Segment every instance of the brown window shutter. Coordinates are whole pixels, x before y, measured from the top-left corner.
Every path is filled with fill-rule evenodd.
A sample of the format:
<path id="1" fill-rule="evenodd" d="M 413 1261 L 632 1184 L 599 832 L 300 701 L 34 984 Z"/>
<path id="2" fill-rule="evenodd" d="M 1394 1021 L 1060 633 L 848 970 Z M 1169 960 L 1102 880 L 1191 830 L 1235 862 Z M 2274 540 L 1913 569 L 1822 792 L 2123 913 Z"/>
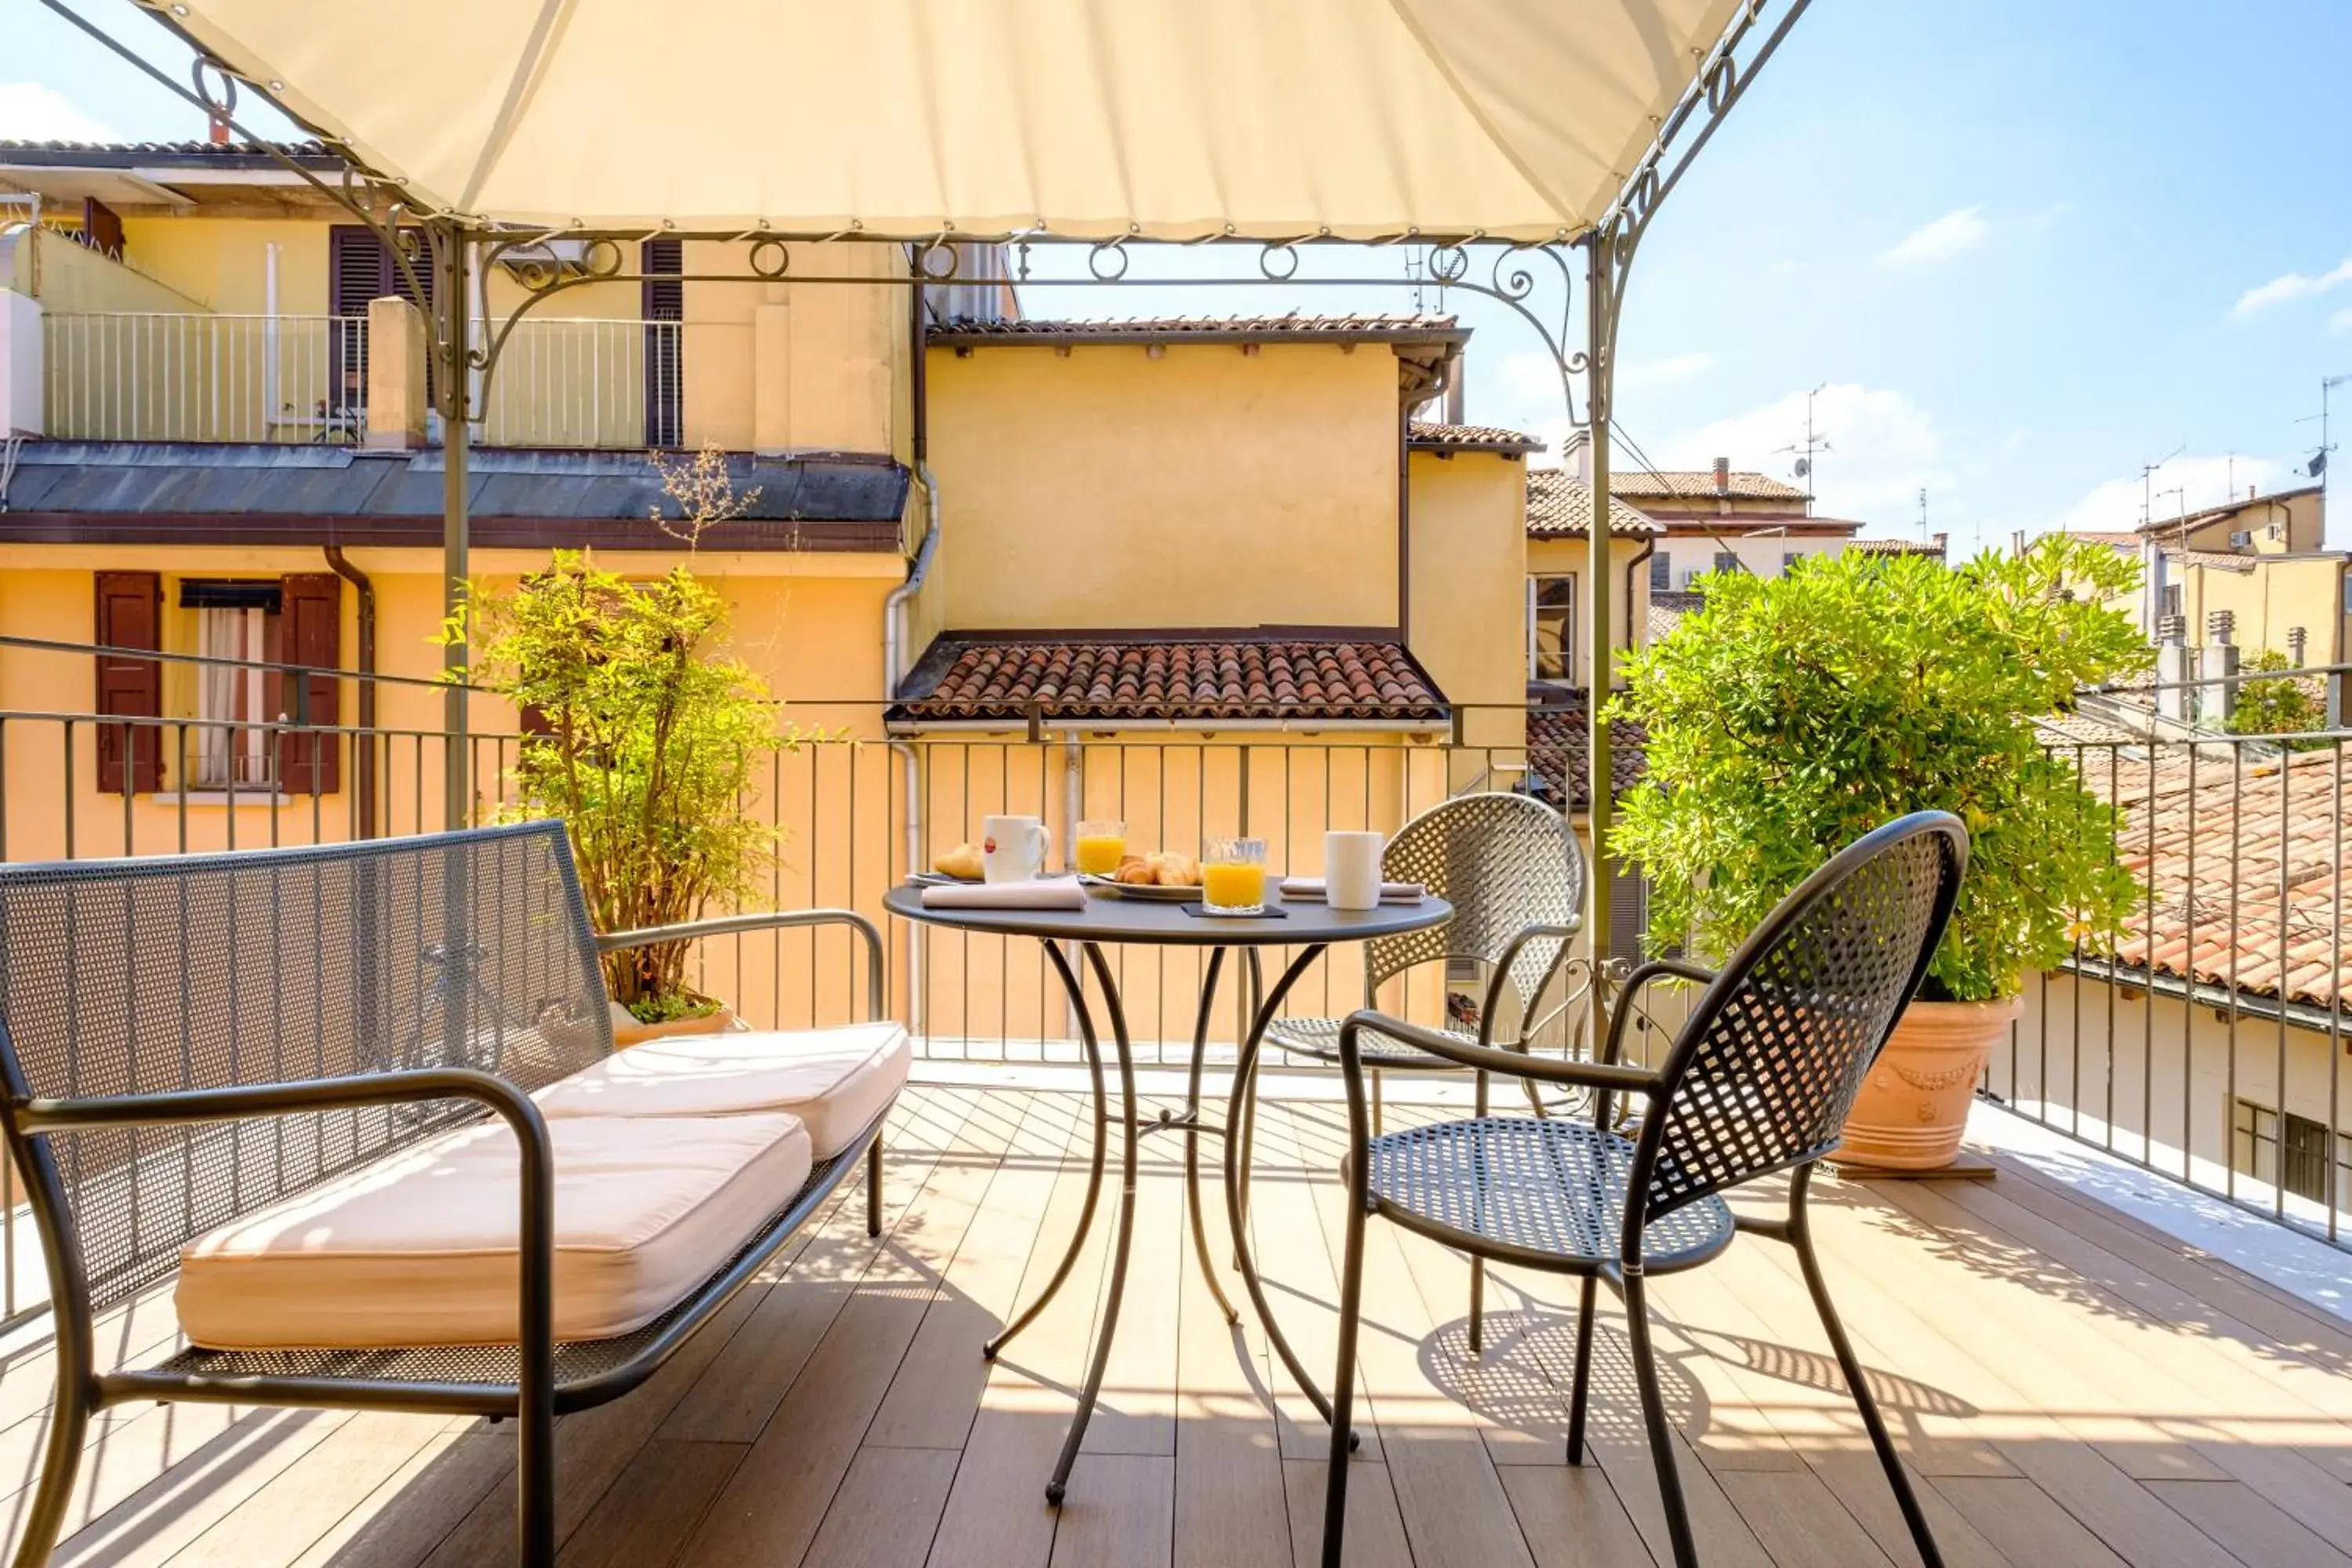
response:
<path id="1" fill-rule="evenodd" d="M 95 574 L 95 641 L 101 647 L 161 650 L 161 574 L 152 572 L 102 572 Z M 159 726 L 100 723 L 97 737 L 99 788 L 105 793 L 152 793 L 161 789 L 163 731 Z M 158 662 L 98 655 L 95 710 L 99 715 L 152 719 L 162 717 L 161 666 Z"/>
<path id="2" fill-rule="evenodd" d="M 283 577 L 278 644 L 279 661 L 320 669 L 340 669 L 341 579 L 331 574 L 296 574 Z M 278 777 L 280 789 L 290 794 L 327 795 L 340 790 L 341 736 L 295 727 L 278 731 Z M 307 720 L 310 726 L 330 728 L 339 724 L 340 681 L 331 675 L 307 676 L 310 690 Z M 292 677 L 279 675 L 270 681 L 272 710 L 294 723 L 303 717 Z"/>

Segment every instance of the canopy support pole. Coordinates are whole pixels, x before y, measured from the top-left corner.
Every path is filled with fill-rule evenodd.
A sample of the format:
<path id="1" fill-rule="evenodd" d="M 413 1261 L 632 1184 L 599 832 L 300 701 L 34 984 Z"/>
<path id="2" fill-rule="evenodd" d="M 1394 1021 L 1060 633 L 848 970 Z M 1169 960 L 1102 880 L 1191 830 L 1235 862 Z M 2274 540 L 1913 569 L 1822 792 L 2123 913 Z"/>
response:
<path id="1" fill-rule="evenodd" d="M 1595 979 L 1593 994 L 1596 1010 L 1605 1003 L 1600 974 L 1611 957 L 1614 858 L 1607 842 L 1613 802 L 1610 727 L 1603 712 L 1610 699 L 1613 663 L 1610 447 L 1619 244 L 1613 223 L 1596 229 L 1583 241 L 1587 262 L 1587 449 L 1591 500 L 1587 557 L 1588 820 L 1591 847 L 1585 934 Z"/>
<path id="2" fill-rule="evenodd" d="M 468 343 L 468 239 L 462 226 L 445 219 L 433 222 L 430 234 L 435 283 L 434 313 L 438 319 L 436 404 L 443 421 L 444 500 L 444 610 L 450 634 L 444 645 L 444 668 L 445 827 L 454 830 L 467 826 L 471 816 L 473 790 L 467 735 L 470 626 L 464 620 L 466 586 L 470 569 L 468 453 L 471 363 Z"/>

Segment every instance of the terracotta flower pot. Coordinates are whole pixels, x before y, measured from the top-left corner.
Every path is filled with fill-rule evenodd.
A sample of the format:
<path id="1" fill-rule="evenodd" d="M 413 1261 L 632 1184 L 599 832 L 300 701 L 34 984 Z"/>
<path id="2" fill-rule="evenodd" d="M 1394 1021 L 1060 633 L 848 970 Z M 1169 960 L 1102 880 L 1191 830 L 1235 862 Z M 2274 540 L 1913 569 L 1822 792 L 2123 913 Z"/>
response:
<path id="1" fill-rule="evenodd" d="M 711 1013 L 655 1024 L 643 1023 L 616 1003 L 612 1005 L 614 1041 L 616 1048 L 624 1048 L 662 1037 L 740 1031 L 748 1026 L 725 1005 Z"/>
<path id="2" fill-rule="evenodd" d="M 1914 1002 L 1905 1014 L 1865 1080 L 1848 1118 L 1838 1156 L 1853 1162 L 1906 1171 L 1937 1170 L 1949 1164 L 1958 1153 L 1969 1110 L 1989 1054 L 2019 1014 L 2022 998 L 2012 996 L 1987 1002 Z"/>

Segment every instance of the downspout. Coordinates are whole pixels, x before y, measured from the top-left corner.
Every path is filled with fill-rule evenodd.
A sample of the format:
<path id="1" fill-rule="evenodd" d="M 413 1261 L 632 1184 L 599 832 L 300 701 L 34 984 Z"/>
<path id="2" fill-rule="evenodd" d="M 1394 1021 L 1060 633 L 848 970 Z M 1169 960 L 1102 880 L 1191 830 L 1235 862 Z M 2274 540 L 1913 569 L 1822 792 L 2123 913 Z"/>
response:
<path id="1" fill-rule="evenodd" d="M 886 596 L 883 611 L 885 700 L 894 700 L 904 674 L 907 605 L 924 584 L 940 537 L 941 513 L 939 486 L 928 464 L 928 416 L 925 321 L 927 285 L 909 288 L 910 417 L 910 453 L 913 469 L 925 496 L 926 531 L 904 581 Z M 909 875 L 923 869 L 923 842 L 921 758 L 916 747 L 905 741 L 892 740 L 888 746 L 902 760 L 906 867 Z M 919 931 L 910 931 L 908 951 L 908 1028 L 917 1037 L 925 1036 L 926 999 L 923 938 Z"/>
<path id="2" fill-rule="evenodd" d="M 1630 616 L 1630 609 L 1634 601 L 1634 593 L 1639 569 L 1654 556 L 1656 547 L 1655 535 L 1646 538 L 1643 547 L 1629 562 L 1626 570 L 1622 603 L 1629 612 L 1626 628 L 1625 648 L 1630 652 L 1636 647 L 1635 629 Z"/>
<path id="3" fill-rule="evenodd" d="M 324 559 L 338 576 L 354 585 L 357 597 L 357 733 L 353 739 L 354 796 L 360 839 L 377 837 L 374 732 L 376 726 L 376 602 L 374 584 L 366 574 L 349 561 L 340 545 L 329 544 L 323 547 Z"/>

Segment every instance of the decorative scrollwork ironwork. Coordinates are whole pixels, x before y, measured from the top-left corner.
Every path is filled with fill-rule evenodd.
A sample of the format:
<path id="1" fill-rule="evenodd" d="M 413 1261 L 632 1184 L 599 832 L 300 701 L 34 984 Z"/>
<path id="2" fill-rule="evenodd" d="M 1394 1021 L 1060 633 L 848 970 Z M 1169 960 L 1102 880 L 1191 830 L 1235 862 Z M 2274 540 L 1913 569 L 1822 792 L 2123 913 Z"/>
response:
<path id="1" fill-rule="evenodd" d="M 782 239 L 772 237 L 766 237 L 754 240 L 747 255 L 747 264 L 754 278 L 770 281 L 781 280 L 788 274 L 791 264 L 790 248 Z"/>
<path id="2" fill-rule="evenodd" d="M 959 276 L 962 261 L 962 252 L 956 243 L 943 235 L 919 247 L 915 254 L 916 268 L 927 283 L 940 284 L 951 282 Z"/>
<path id="3" fill-rule="evenodd" d="M 1091 247 L 1088 256 L 1088 268 L 1097 282 L 1114 282 L 1124 279 L 1128 271 L 1129 259 L 1124 237 L 1097 242 Z"/>

